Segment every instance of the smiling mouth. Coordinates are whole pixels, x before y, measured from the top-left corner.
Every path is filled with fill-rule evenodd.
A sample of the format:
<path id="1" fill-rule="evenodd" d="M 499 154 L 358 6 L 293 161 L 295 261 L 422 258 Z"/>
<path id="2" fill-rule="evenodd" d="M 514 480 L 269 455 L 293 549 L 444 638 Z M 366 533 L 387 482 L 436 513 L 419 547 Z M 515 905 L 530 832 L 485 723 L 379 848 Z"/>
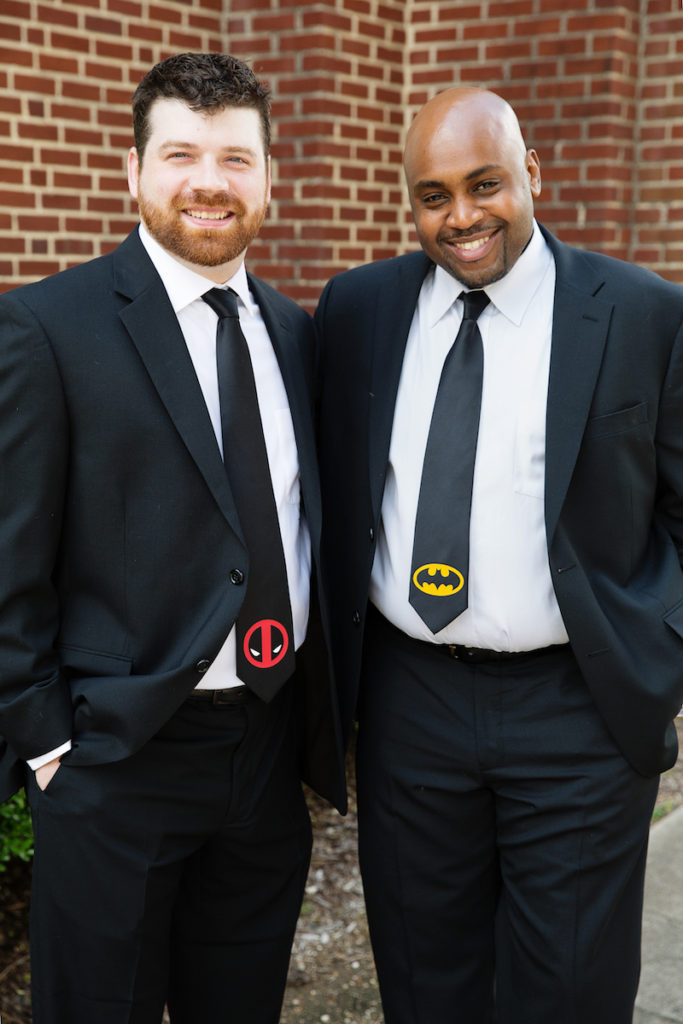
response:
<path id="1" fill-rule="evenodd" d="M 490 235 L 488 235 L 474 241 L 454 242 L 457 247 L 469 252 L 473 252 L 481 248 L 489 241 Z"/>
<path id="2" fill-rule="evenodd" d="M 500 229 L 494 229 L 486 233 L 475 238 L 461 237 L 447 237 L 442 239 L 443 243 L 457 255 L 464 260 L 468 261 L 477 259 L 488 254 L 492 248 L 493 242 Z"/>
<path id="3" fill-rule="evenodd" d="M 211 211 L 205 210 L 195 210 L 185 207 L 182 211 L 185 215 L 193 219 L 213 223 L 223 223 L 231 219 L 235 214 L 225 210 L 215 210 Z"/>

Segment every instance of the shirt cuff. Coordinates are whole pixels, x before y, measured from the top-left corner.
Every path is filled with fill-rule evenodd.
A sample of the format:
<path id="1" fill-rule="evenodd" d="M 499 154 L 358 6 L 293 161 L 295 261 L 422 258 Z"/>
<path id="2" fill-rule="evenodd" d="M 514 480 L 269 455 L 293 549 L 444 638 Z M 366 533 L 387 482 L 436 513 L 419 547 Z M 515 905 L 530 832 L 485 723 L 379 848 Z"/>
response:
<path id="1" fill-rule="evenodd" d="M 72 746 L 71 739 L 53 750 L 45 754 L 28 760 L 27 762 L 30 768 L 34 771 L 70 750 Z"/>

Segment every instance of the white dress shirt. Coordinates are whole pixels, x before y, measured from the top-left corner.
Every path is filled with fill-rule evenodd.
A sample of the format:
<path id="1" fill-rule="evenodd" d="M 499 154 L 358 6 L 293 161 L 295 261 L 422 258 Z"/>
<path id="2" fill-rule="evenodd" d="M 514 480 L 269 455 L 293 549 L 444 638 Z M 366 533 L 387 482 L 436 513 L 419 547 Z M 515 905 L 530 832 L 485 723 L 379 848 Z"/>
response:
<path id="1" fill-rule="evenodd" d="M 309 611 L 311 554 L 309 531 L 301 510 L 298 455 L 290 409 L 278 363 L 258 306 L 250 294 L 245 268 L 243 263 L 227 285 L 237 293 L 241 327 L 250 351 L 285 558 L 293 622 L 295 648 L 299 648 L 305 637 Z M 222 444 L 216 363 L 216 337 L 217 315 L 200 297 L 213 286 L 206 278 L 182 265 L 155 241 L 141 223 L 139 230 L 141 241 L 161 278 L 179 322 L 208 410 L 221 454 Z M 236 673 L 235 627 L 226 636 L 225 642 L 199 685 L 207 689 L 226 688 L 242 684 Z M 53 751 L 29 760 L 29 764 L 34 770 L 70 749 L 69 741 Z M 197 530 L 201 533 L 201 522 L 197 522 Z"/>
<path id="2" fill-rule="evenodd" d="M 301 510 L 298 454 L 289 404 L 276 356 L 259 309 L 249 290 L 245 267 L 243 263 L 232 279 L 224 285 L 237 292 L 241 327 L 249 348 L 253 369 L 285 559 L 292 613 L 295 649 L 299 647 L 305 638 L 309 610 L 311 557 L 309 532 Z M 213 286 L 205 277 L 183 266 L 155 241 L 141 223 L 140 237 L 165 287 L 182 331 L 200 384 L 221 453 L 222 443 L 216 360 L 216 337 L 217 315 L 200 297 Z M 225 688 L 242 684 L 236 673 L 235 629 L 233 627 L 220 651 L 199 685 L 203 688 Z"/>
<path id="3" fill-rule="evenodd" d="M 485 289 L 491 301 L 479 318 L 484 354 L 482 401 L 472 495 L 468 608 L 440 632 L 433 635 L 409 603 L 412 551 L 422 468 L 432 412 L 443 364 L 460 326 L 464 304 L 456 299 L 464 287 L 440 267 L 429 273 L 422 286 L 408 338 L 396 403 L 378 542 L 371 580 L 371 599 L 386 618 L 411 637 L 438 643 L 455 643 L 496 650 L 525 651 L 569 640 L 554 595 L 548 561 L 544 514 L 545 423 L 556 265 L 536 224 L 531 241 L 508 274 Z"/>

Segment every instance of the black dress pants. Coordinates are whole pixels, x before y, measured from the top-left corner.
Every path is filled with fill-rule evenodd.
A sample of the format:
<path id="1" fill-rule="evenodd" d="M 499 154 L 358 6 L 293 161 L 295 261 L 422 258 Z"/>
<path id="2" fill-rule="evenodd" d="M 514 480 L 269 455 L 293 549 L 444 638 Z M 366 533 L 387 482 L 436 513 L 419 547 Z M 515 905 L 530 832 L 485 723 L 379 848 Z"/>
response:
<path id="1" fill-rule="evenodd" d="M 311 843 L 310 823 L 299 779 L 289 685 L 267 706 L 251 695 L 244 705 L 224 706 L 188 701 L 145 748 L 124 761 L 98 766 L 70 766 L 68 757 L 43 793 L 29 781 L 36 840 L 31 921 L 33 1024 L 159 1024 L 167 1001 L 173 1024 L 278 1024 L 290 953 L 309 862 Z"/>
<path id="2" fill-rule="evenodd" d="M 375 617 L 369 623 L 359 718 L 358 787 L 361 867 L 386 1024 L 630 1024 L 639 975 L 643 883 L 649 824 L 659 780 L 638 776 L 621 755 L 607 731 L 568 649 L 509 662 L 470 666 L 451 660 L 443 650 L 411 640 Z"/>

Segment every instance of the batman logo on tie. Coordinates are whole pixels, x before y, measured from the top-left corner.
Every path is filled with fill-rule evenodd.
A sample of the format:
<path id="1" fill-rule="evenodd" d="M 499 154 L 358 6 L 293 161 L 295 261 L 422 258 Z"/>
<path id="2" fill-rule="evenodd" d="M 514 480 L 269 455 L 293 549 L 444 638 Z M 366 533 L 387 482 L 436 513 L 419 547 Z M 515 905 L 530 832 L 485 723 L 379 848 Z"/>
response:
<path id="1" fill-rule="evenodd" d="M 255 667 L 266 669 L 277 665 L 284 657 L 287 652 L 289 644 L 289 638 L 285 627 L 275 620 L 260 620 L 250 627 L 244 636 L 243 649 L 246 660 Z"/>
<path id="2" fill-rule="evenodd" d="M 438 597 L 448 597 L 457 593 L 464 586 L 464 578 L 461 572 L 451 566 L 440 563 L 427 563 L 414 571 L 412 581 L 416 588 L 428 595 Z"/>

